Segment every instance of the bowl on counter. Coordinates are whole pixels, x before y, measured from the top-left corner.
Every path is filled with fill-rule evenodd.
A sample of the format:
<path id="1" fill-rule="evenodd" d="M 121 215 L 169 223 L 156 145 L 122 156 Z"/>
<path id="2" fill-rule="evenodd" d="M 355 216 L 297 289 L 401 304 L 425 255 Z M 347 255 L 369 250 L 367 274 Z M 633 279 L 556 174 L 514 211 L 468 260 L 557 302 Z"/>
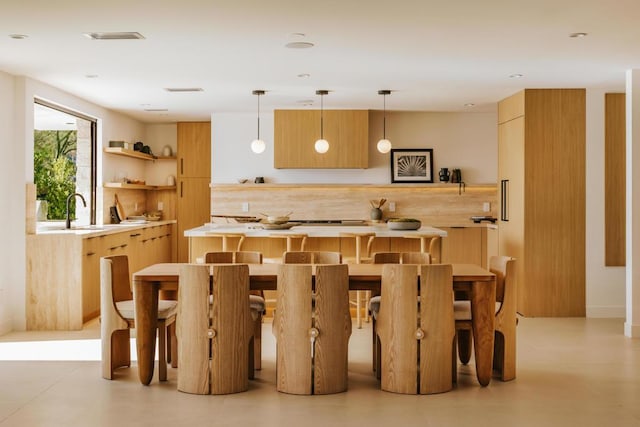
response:
<path id="1" fill-rule="evenodd" d="M 387 225 L 388 229 L 393 230 L 416 230 L 420 228 L 422 224 L 419 220 L 411 218 L 392 218 L 387 221 Z"/>

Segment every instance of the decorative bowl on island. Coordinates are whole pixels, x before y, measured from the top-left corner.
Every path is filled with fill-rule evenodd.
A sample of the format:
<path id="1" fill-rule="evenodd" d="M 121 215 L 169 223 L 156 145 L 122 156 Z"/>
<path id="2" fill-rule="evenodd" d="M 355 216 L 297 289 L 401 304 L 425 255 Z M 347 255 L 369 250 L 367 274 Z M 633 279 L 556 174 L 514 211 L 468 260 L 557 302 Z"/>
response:
<path id="1" fill-rule="evenodd" d="M 422 224 L 419 220 L 411 218 L 392 218 L 387 221 L 387 227 L 391 230 L 416 230 L 420 228 Z"/>

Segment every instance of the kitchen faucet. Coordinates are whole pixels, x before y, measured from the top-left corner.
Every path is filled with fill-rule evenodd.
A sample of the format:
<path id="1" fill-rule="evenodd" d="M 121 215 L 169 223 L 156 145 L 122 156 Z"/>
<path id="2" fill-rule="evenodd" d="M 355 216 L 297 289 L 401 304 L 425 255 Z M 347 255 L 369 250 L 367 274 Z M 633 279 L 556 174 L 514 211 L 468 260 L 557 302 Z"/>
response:
<path id="1" fill-rule="evenodd" d="M 79 196 L 83 203 L 84 207 L 87 207 L 86 202 L 82 194 L 78 193 L 73 193 L 68 196 L 66 200 L 66 229 L 70 229 L 71 228 L 71 224 L 70 213 L 69 208 L 71 199 L 75 196 Z"/>

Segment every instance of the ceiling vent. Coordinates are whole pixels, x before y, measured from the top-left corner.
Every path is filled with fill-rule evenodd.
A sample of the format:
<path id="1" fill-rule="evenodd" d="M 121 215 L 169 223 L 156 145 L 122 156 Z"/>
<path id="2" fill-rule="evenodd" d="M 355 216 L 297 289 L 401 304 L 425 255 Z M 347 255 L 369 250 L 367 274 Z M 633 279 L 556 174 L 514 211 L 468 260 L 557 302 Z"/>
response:
<path id="1" fill-rule="evenodd" d="M 146 38 L 137 32 L 93 32 L 91 33 L 84 33 L 85 36 L 91 39 L 96 40 L 129 40 L 144 39 Z"/>
<path id="2" fill-rule="evenodd" d="M 165 108 L 150 108 L 148 109 L 144 109 L 144 111 L 149 112 L 166 112 L 169 110 Z"/>
<path id="3" fill-rule="evenodd" d="M 203 89 L 201 88 L 165 88 L 164 90 L 168 92 L 203 92 Z"/>

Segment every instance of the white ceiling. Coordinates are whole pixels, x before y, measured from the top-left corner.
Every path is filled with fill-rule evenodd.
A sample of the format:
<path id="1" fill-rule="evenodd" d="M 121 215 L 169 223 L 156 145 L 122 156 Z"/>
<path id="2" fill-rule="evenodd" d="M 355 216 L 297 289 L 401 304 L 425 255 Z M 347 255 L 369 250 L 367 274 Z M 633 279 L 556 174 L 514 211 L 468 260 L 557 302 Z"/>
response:
<path id="1" fill-rule="evenodd" d="M 117 110 L 146 122 L 208 119 L 215 112 L 256 112 L 256 97 L 250 94 L 255 88 L 268 90 L 261 100 L 262 111 L 277 108 L 301 108 L 300 100 L 314 100 L 314 108 L 320 108 L 316 88 L 332 91 L 324 100 L 325 108 L 382 109 L 382 97 L 376 94 L 380 88 L 394 91 L 387 99 L 387 110 L 442 111 L 495 111 L 495 102 L 522 88 L 561 87 L 585 87 L 624 92 L 625 69 L 640 68 L 640 0 L 413 0 L 180 0 L 110 0 L 97 3 L 89 0 L 0 0 L 0 70 L 39 80 L 111 109 Z M 136 31 L 145 36 L 145 40 L 119 41 L 98 41 L 85 38 L 83 32 Z M 284 48 L 287 42 L 301 39 L 291 34 L 302 33 L 316 46 L 305 50 Z M 202 87 L 203 93 L 167 93 L 166 87 Z M 587 38 L 567 37 L 573 32 L 588 32 Z M 15 33 L 29 35 L 22 41 L 8 36 Z M 142 111 L 146 108 L 169 109 L 164 113 Z M 519 79 L 508 77 L 517 72 L 525 76 Z M 296 77 L 307 72 L 310 78 Z"/>

